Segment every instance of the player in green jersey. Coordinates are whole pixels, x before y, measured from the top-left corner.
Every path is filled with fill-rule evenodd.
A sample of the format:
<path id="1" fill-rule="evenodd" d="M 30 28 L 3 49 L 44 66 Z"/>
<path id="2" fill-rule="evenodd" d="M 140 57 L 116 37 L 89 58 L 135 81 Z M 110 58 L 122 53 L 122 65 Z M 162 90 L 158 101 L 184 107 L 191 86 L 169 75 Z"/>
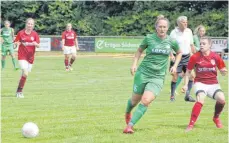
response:
<path id="1" fill-rule="evenodd" d="M 0 31 L 1 35 L 1 39 L 2 45 L 1 43 L 2 59 L 1 58 L 2 69 L 6 68 L 5 67 L 5 65 L 6 61 L 5 61 L 7 53 L 9 52 L 9 54 L 10 54 L 12 58 L 12 62 L 14 66 L 14 69 L 17 70 L 18 68 L 16 62 L 17 64 L 17 61 L 15 57 L 14 50 L 14 46 L 13 42 L 14 38 L 14 29 L 10 27 L 10 23 L 7 19 L 5 22 L 4 20 L 4 24 L 5 28 L 4 26 Z"/>
<path id="2" fill-rule="evenodd" d="M 157 20 L 155 25 L 156 33 L 147 35 L 142 42 L 135 55 L 131 69 L 131 74 L 134 75 L 133 93 L 131 98 L 128 100 L 127 105 L 125 117 L 126 123 L 127 125 L 123 132 L 124 133 L 134 133 L 133 127 L 146 111 L 150 103 L 159 95 L 164 83 L 164 81 L 168 64 L 168 58 L 171 51 L 173 50 L 177 53 L 176 60 L 174 66 L 170 70 L 170 72 L 176 73 L 177 66 L 180 61 L 182 54 L 177 42 L 169 37 L 167 33 L 169 27 L 169 23 L 168 19 L 161 16 Z M 141 63 L 137 69 L 137 64 L 141 55 L 144 50 L 146 50 L 146 55 Z M 136 110 L 131 118 L 131 110 L 140 102 Z"/>
<path id="3" fill-rule="evenodd" d="M 194 31 L 194 37 L 193 38 L 194 44 L 196 51 L 199 51 L 200 47 L 200 38 L 205 36 L 206 31 L 204 26 L 202 25 L 201 25 L 197 26 L 197 27 Z"/>

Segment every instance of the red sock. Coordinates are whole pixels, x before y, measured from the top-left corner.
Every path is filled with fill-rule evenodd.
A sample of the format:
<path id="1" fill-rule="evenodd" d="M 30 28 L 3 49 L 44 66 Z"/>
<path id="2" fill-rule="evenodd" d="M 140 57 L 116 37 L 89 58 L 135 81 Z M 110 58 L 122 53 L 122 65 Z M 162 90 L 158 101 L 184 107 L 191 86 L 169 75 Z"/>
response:
<path id="1" fill-rule="evenodd" d="M 72 65 L 75 60 L 76 59 L 71 58 L 70 63 L 70 67 Z"/>
<path id="2" fill-rule="evenodd" d="M 197 102 L 196 102 L 193 107 L 191 115 L 191 117 L 189 125 L 194 125 L 201 111 L 203 105 L 201 104 L 203 103 Z"/>
<path id="3" fill-rule="evenodd" d="M 218 118 L 220 114 L 224 107 L 225 103 L 226 102 L 221 103 L 223 102 L 219 102 L 217 101 L 215 105 L 215 109 L 214 118 Z"/>
<path id="4" fill-rule="evenodd" d="M 26 81 L 26 77 L 22 76 L 21 75 L 21 79 L 20 79 L 18 87 L 17 92 L 22 92 L 24 85 Z"/>
<path id="5" fill-rule="evenodd" d="M 68 59 L 65 59 L 64 63 L 65 61 L 65 66 L 67 69 L 68 65 L 68 61 L 69 63 Z"/>

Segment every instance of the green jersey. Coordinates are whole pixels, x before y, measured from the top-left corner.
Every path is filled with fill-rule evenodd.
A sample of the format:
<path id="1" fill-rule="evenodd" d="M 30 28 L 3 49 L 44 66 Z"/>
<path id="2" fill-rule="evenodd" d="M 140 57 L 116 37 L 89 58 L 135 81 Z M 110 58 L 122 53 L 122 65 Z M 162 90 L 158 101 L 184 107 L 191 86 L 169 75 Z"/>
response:
<path id="1" fill-rule="evenodd" d="M 157 35 L 156 33 L 154 34 L 150 34 L 145 37 L 140 46 L 140 48 L 145 49 L 146 49 L 146 55 L 143 60 L 139 67 L 138 66 L 138 71 L 139 71 L 144 75 L 144 79 L 148 80 L 153 79 L 164 79 L 166 74 L 170 51 L 171 52 L 173 49 L 176 53 L 179 49 L 179 47 L 177 41 L 168 36 L 164 39 L 160 39 Z"/>
<path id="2" fill-rule="evenodd" d="M 1 37 L 2 37 L 4 41 L 3 44 L 12 44 L 13 42 L 13 29 L 11 28 L 5 28 L 5 27 L 1 29 Z"/>
<path id="3" fill-rule="evenodd" d="M 200 49 L 200 38 L 196 35 L 195 34 L 193 38 L 194 44 L 194 45 L 197 51 L 201 50 Z"/>

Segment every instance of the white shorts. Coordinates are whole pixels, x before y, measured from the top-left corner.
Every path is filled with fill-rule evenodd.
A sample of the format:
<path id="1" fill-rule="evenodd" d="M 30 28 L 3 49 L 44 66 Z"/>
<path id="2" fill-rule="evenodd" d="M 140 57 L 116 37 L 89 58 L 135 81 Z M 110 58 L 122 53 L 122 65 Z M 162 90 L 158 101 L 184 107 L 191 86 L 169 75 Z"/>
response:
<path id="1" fill-rule="evenodd" d="M 64 46 L 64 48 L 63 53 L 66 54 L 76 54 L 77 52 L 76 51 L 76 47 L 74 46 Z"/>
<path id="2" fill-rule="evenodd" d="M 220 90 L 221 92 L 221 88 L 219 84 L 210 84 L 212 85 L 201 83 L 202 82 L 197 82 L 194 84 L 194 88 L 196 95 L 200 92 L 204 92 L 207 96 L 213 99 L 214 99 L 215 93 Z"/>
<path id="3" fill-rule="evenodd" d="M 28 70 L 26 71 L 31 72 L 33 64 L 30 64 L 28 61 L 24 60 L 18 60 L 20 68 L 24 70 Z"/>

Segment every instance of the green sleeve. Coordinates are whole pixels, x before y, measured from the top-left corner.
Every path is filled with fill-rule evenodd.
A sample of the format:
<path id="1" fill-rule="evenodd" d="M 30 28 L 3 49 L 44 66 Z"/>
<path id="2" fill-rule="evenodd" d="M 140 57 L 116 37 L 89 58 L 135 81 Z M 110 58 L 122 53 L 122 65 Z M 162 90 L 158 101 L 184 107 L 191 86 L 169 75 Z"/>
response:
<path id="1" fill-rule="evenodd" d="M 177 41 L 173 39 L 171 42 L 171 45 L 174 52 L 175 50 L 176 54 L 180 49 Z"/>
<path id="2" fill-rule="evenodd" d="M 147 36 L 145 36 L 139 47 L 144 50 L 148 47 L 147 38 Z"/>
<path id="3" fill-rule="evenodd" d="M 196 35 L 195 34 L 193 38 L 194 44 L 194 45 L 196 48 L 196 50 L 199 50 L 200 46 L 200 42 L 198 36 Z"/>

